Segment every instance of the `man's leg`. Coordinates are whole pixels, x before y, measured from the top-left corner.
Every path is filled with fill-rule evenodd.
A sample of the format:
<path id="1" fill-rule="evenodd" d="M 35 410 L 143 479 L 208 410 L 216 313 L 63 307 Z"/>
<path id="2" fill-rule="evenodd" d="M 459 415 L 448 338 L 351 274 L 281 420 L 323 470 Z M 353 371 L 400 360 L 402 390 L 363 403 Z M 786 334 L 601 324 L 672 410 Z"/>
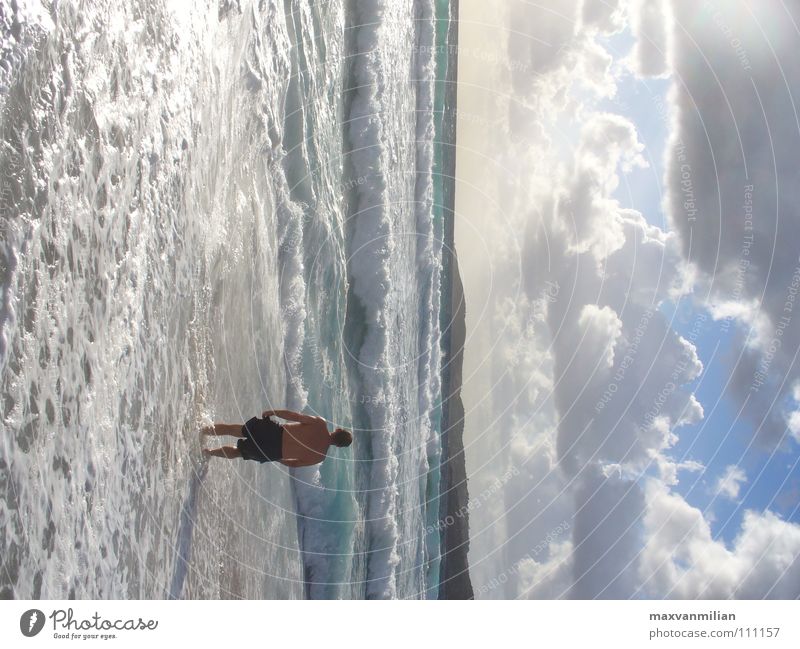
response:
<path id="1" fill-rule="evenodd" d="M 212 426 L 207 426 L 203 427 L 201 432 L 205 435 L 214 436 L 232 436 L 241 438 L 245 436 L 242 433 L 242 424 L 234 424 L 216 423 Z"/>
<path id="2" fill-rule="evenodd" d="M 232 459 L 243 457 L 238 448 L 233 446 L 224 446 L 216 449 L 203 449 L 203 453 L 205 457 L 212 457 L 210 456 Z"/>

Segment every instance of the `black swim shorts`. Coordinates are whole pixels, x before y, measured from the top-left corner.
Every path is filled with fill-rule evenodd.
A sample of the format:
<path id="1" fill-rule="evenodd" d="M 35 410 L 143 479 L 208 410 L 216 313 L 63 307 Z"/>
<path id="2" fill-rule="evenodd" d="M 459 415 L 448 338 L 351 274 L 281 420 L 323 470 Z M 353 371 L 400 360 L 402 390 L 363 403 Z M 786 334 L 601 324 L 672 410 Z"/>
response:
<path id="1" fill-rule="evenodd" d="M 242 459 L 253 460 L 260 462 L 277 461 L 282 458 L 283 427 L 269 418 L 263 418 L 253 417 L 245 423 L 242 429 L 242 433 L 245 437 L 237 441 L 237 448 L 242 453 Z"/>

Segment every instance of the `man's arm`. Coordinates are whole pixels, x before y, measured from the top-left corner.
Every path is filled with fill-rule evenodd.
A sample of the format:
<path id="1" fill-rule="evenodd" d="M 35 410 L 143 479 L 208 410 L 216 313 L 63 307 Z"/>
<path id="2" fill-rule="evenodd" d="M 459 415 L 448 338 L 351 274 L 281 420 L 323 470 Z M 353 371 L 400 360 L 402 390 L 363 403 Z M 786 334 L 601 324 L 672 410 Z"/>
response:
<path id="1" fill-rule="evenodd" d="M 267 410 L 262 413 L 262 417 L 266 418 L 273 415 L 283 419 L 303 423 L 311 423 L 319 418 L 307 415 L 289 410 Z"/>

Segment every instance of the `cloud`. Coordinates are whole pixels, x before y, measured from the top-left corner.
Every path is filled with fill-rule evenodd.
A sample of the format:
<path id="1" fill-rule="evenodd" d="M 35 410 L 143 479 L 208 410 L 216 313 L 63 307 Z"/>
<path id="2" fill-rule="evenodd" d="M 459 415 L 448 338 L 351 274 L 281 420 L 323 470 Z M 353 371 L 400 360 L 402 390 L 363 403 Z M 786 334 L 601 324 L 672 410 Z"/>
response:
<path id="1" fill-rule="evenodd" d="M 747 477 L 744 471 L 739 467 L 735 465 L 731 465 L 726 468 L 725 472 L 718 480 L 713 490 L 714 494 L 734 501 L 738 499 L 741 485 L 747 481 Z"/>
<path id="2" fill-rule="evenodd" d="M 667 486 L 674 486 L 678 484 L 678 471 L 699 472 L 705 469 L 702 463 L 692 460 L 688 460 L 681 462 L 675 462 L 663 456 L 658 460 L 659 477 L 662 483 Z"/>
<path id="3" fill-rule="evenodd" d="M 615 95 L 615 67 L 600 35 L 613 27 L 593 3 L 562 2 L 506 3 L 507 51 L 512 63 L 492 100 L 507 112 L 507 124 L 486 136 L 495 174 L 481 167 L 480 190 L 496 197 L 494 218 L 487 219 L 481 233 L 499 255 L 491 255 L 491 288 L 477 308 L 489 314 L 476 328 L 488 330 L 481 370 L 492 378 L 479 406 L 492 411 L 492 425 L 473 432 L 478 439 L 466 454 L 481 452 L 472 465 L 470 491 L 512 466 L 520 469 L 496 500 L 472 515 L 470 561 L 477 590 L 502 574 L 504 582 L 486 590 L 486 597 L 607 597 L 704 595 L 704 587 L 725 597 L 742 594 L 741 579 L 766 596 L 791 591 L 791 561 L 796 546 L 786 545 L 781 560 L 762 560 L 759 554 L 777 537 L 755 533 L 761 523 L 792 538 L 798 528 L 768 512 L 747 514 L 733 549 L 712 539 L 709 518 L 672 491 L 682 471 L 704 471 L 700 461 L 672 457 L 682 427 L 700 421 L 705 414 L 692 389 L 704 369 L 697 352 L 696 332 L 681 337 L 661 309 L 665 302 L 692 289 L 703 306 L 696 318 L 724 317 L 721 310 L 742 303 L 760 334 L 741 345 L 756 351 L 770 336 L 772 320 L 758 306 L 758 294 L 741 290 L 739 297 L 720 288 L 738 286 L 730 273 L 717 283 L 712 262 L 695 263 L 696 245 L 686 246 L 686 228 L 661 229 L 637 210 L 622 208 L 613 195 L 624 172 L 644 165 L 644 152 L 636 127 L 628 118 L 598 108 L 598 100 Z M 679 165 L 677 195 L 670 172 L 666 206 L 679 206 L 690 216 L 707 191 L 708 169 L 692 161 L 694 207 L 686 196 Z M 653 36 L 662 60 L 640 50 L 641 73 L 658 74 L 672 59 L 682 59 L 667 21 L 664 32 Z M 667 3 L 640 3 L 635 19 L 651 24 L 672 13 Z M 541 552 L 531 553 L 562 520 L 570 523 L 569 534 L 549 541 Z M 737 490 L 742 481 L 734 474 L 722 494 Z M 782 422 L 794 421 L 791 408 L 782 414 Z M 704 565 L 700 546 L 709 552 L 709 565 Z M 759 578 L 747 578 L 747 569 L 759 570 Z M 638 26 L 639 40 L 651 29 Z M 702 244 L 714 238 L 704 233 Z M 689 149 L 685 131 L 682 147 Z"/>
<path id="4" fill-rule="evenodd" d="M 562 199 L 563 210 L 559 216 L 566 217 L 566 225 L 572 229 L 570 243 L 578 252 L 592 248 L 597 258 L 606 257 L 622 246 L 625 240 L 622 230 L 623 222 L 615 201 L 609 198 L 619 183 L 617 169 L 629 170 L 635 166 L 645 167 L 646 163 L 640 155 L 643 147 L 638 140 L 635 128 L 630 121 L 620 116 L 606 113 L 598 113 L 589 117 L 581 129 L 581 136 L 575 154 L 575 163 L 566 193 Z"/>
<path id="5" fill-rule="evenodd" d="M 645 164 L 635 126 L 624 117 L 577 104 L 573 114 L 561 110 L 569 93 L 587 92 L 594 98 L 613 93 L 613 79 L 596 82 L 610 70 L 611 57 L 591 34 L 564 23 L 566 14 L 578 19 L 567 4 L 542 7 L 516 3 L 509 12 L 515 28 L 508 42 L 512 58 L 528 50 L 517 37 L 522 32 L 538 47 L 546 32 L 555 50 L 529 67 L 511 66 L 512 85 L 527 103 L 525 118 L 537 121 L 535 129 L 513 124 L 521 115 L 510 111 L 509 142 L 502 148 L 501 166 L 516 172 L 498 177 L 498 196 L 503 208 L 501 232 L 491 232 L 493 243 L 524 236 L 520 267 L 514 254 L 493 261 L 493 274 L 501 279 L 493 288 L 492 338 L 504 350 L 502 367 L 493 366 L 492 408 L 497 431 L 513 431 L 513 442 L 498 434 L 498 442 L 516 449 L 509 458 L 524 470 L 505 487 L 504 511 L 482 526 L 480 514 L 474 518 L 477 538 L 470 559 L 477 575 L 490 576 L 492 565 L 517 563 L 560 520 L 572 521 L 572 582 L 561 596 L 616 597 L 633 587 L 643 498 L 631 477 L 656 462 L 667 463 L 666 454 L 676 439 L 673 428 L 700 418 L 703 410 L 685 387 L 702 369 L 692 344 L 672 332 L 658 308 L 680 277 L 676 267 L 680 252 L 675 237 L 648 223 L 641 213 L 621 208 L 612 197 L 622 172 Z M 488 543 L 493 523 L 501 521 L 509 539 L 500 552 Z M 558 131 L 558 124 L 569 118 L 575 133 Z M 506 589 L 493 589 L 509 594 L 521 583 L 515 575 Z M 508 181 L 521 175 L 532 180 L 521 187 Z M 598 408 L 608 386 L 614 387 L 614 396 Z M 553 139 L 541 141 L 529 139 L 543 132 L 554 133 Z M 547 551 L 534 560 L 538 566 L 550 561 Z M 562 561 L 556 574 L 565 574 Z"/>
<path id="6" fill-rule="evenodd" d="M 518 366 L 505 366 L 501 393 L 492 401 L 497 413 L 515 412 L 502 420 L 515 430 L 526 429 L 527 418 L 546 412 L 556 421 L 532 429 L 555 428 L 547 462 L 530 459 L 531 470 L 508 488 L 505 522 L 511 538 L 505 550 L 507 560 L 515 562 L 546 528 L 544 518 L 559 519 L 568 514 L 574 523 L 572 568 L 573 582 L 561 596 L 615 597 L 633 588 L 643 501 L 638 487 L 627 476 L 643 471 L 653 462 L 667 463 L 665 454 L 676 439 L 673 428 L 700 419 L 703 410 L 685 387 L 702 369 L 693 345 L 673 332 L 656 306 L 667 297 L 679 277 L 677 238 L 651 225 L 636 211 L 622 209 L 611 196 L 618 185 L 621 171 L 645 165 L 635 127 L 624 117 L 595 110 L 584 112 L 577 137 L 563 163 L 554 155 L 560 147 L 538 149 L 537 157 L 527 169 L 529 174 L 545 173 L 550 181 L 545 187 L 530 186 L 524 199 L 538 206 L 532 218 L 528 212 L 522 258 L 524 297 L 506 301 L 494 337 L 508 336 L 518 346 L 527 308 L 553 286 L 559 289 L 541 305 L 544 316 L 524 342 L 536 355 L 546 350 L 551 381 L 533 380 L 542 387 L 540 402 L 516 403 L 520 391 L 511 388 L 539 375 L 529 370 L 517 375 Z M 558 82 L 570 87 L 573 82 L 554 61 L 550 72 L 531 80 L 531 86 L 550 88 Z M 574 62 L 578 52 L 589 58 L 596 57 L 592 47 L 579 46 L 586 35 L 579 32 L 562 49 L 564 59 Z M 539 122 L 546 125 L 555 112 L 540 104 Z M 549 512 L 531 525 L 530 510 Z M 606 390 L 612 390 L 612 398 L 598 407 Z M 530 141 L 520 140 L 518 148 L 530 147 Z M 515 155 L 513 145 L 505 155 Z M 564 575 L 562 561 L 557 574 Z"/>
<path id="7" fill-rule="evenodd" d="M 640 586 L 638 594 L 657 597 L 682 598 L 797 598 L 800 593 L 800 526 L 782 520 L 772 512 L 745 512 L 741 529 L 730 549 L 722 542 L 713 539 L 708 522 L 700 511 L 656 481 L 650 481 L 645 491 L 647 502 L 644 530 L 647 541 L 642 552 L 639 568 Z"/>
<path id="8" fill-rule="evenodd" d="M 671 35 L 669 27 L 672 23 L 670 12 L 670 6 L 668 0 L 632 0 L 630 7 L 632 31 L 636 40 L 631 59 L 632 67 L 640 77 L 656 77 L 665 76 L 670 70 L 670 45 Z"/>
<path id="9" fill-rule="evenodd" d="M 579 480 L 575 493 L 576 514 L 573 541 L 573 581 L 569 594 L 570 598 L 582 599 L 597 598 L 616 599 L 628 597 L 637 585 L 637 556 L 640 546 L 640 535 L 639 522 L 644 512 L 644 499 L 640 488 L 636 482 L 601 475 L 594 466 L 589 465 Z"/>
<path id="10" fill-rule="evenodd" d="M 580 4 L 577 0 L 546 0 L 533 7 L 528 3 L 513 0 L 506 5 L 508 21 L 507 26 L 514 26 L 508 32 L 507 50 L 509 59 L 512 63 L 512 79 L 514 91 L 524 96 L 530 92 L 531 86 L 537 76 L 552 72 L 565 64 L 568 59 L 570 45 L 578 28 L 578 19 Z"/>
<path id="11" fill-rule="evenodd" d="M 623 18 L 624 4 L 623 0 L 584 0 L 582 8 L 582 22 L 584 27 L 597 30 L 607 34 L 619 31 L 624 27 L 625 23 Z"/>
<path id="12" fill-rule="evenodd" d="M 795 301 L 800 281 L 800 261 L 796 243 L 800 235 L 800 186 L 797 173 L 797 153 L 800 143 L 796 90 L 800 85 L 800 61 L 796 53 L 800 7 L 795 3 L 771 3 L 674 0 L 673 56 L 674 80 L 670 101 L 675 116 L 667 160 L 665 208 L 680 239 L 683 257 L 697 269 L 695 295 L 718 319 L 729 318 L 737 330 L 736 346 L 730 355 L 731 393 L 757 432 L 758 441 L 770 448 L 785 446 L 788 441 L 786 415 L 773 405 L 785 401 L 800 373 L 795 353 L 800 345 L 800 329 Z"/>
<path id="13" fill-rule="evenodd" d="M 573 548 L 571 540 L 552 544 L 550 556 L 547 560 L 537 561 L 532 558 L 526 558 L 521 561 L 519 571 L 520 575 L 519 589 L 515 596 L 520 598 L 533 599 L 559 599 L 569 592 L 573 582 Z"/>
<path id="14" fill-rule="evenodd" d="M 790 408 L 786 415 L 786 422 L 790 433 L 795 441 L 800 444 L 800 410 L 796 409 L 800 407 L 800 383 L 795 383 L 792 390 L 793 410 Z"/>

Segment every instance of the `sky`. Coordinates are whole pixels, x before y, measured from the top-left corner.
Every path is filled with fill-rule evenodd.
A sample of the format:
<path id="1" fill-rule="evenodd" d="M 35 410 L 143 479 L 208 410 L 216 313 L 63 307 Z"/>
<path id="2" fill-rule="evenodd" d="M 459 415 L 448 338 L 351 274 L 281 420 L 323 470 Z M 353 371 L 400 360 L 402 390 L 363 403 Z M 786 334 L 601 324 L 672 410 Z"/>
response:
<path id="1" fill-rule="evenodd" d="M 800 323 L 799 168 L 800 9 L 790 3 L 735 0 L 539 0 L 535 2 L 462 0 L 460 7 L 456 244 L 466 292 L 468 337 L 464 363 L 465 440 L 470 497 L 470 571 L 478 598 L 795 598 L 800 596 Z"/>

